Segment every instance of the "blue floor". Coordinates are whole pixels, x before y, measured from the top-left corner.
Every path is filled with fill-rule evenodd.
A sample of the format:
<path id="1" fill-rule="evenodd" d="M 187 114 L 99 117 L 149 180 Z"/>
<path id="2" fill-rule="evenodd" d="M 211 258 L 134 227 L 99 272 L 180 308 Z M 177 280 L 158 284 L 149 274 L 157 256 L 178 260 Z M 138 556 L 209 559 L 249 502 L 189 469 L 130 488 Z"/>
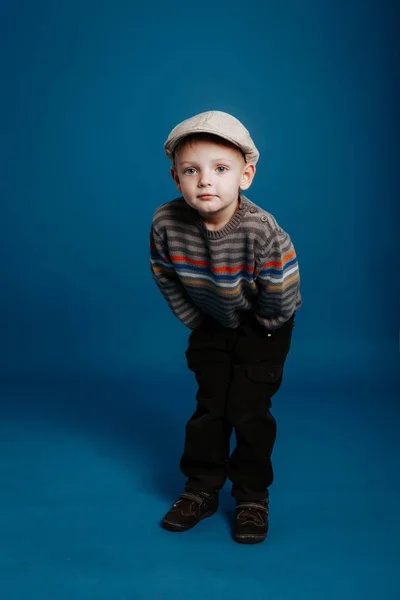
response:
<path id="1" fill-rule="evenodd" d="M 102 600 L 256 598 L 276 600 L 370 600 L 396 600 L 400 597 L 399 574 L 400 497 L 399 472 L 398 400 L 393 391 L 351 390 L 345 395 L 326 389 L 297 390 L 284 385 L 275 398 L 274 413 L 278 421 L 278 438 L 274 454 L 275 482 L 271 489 L 271 511 L 270 532 L 266 543 L 253 546 L 238 545 L 230 539 L 230 522 L 234 506 L 227 485 L 223 491 L 219 513 L 187 533 L 176 534 L 162 530 L 158 523 L 184 484 L 177 467 L 188 410 L 178 408 L 193 401 L 193 388 L 185 378 L 180 386 L 174 381 L 154 381 L 149 389 L 139 380 L 124 383 L 109 381 L 41 382 L 3 385 L 1 393 L 0 450 L 0 597 L 5 600 Z M 154 408 L 168 389 L 164 405 L 171 408 L 155 415 Z"/>

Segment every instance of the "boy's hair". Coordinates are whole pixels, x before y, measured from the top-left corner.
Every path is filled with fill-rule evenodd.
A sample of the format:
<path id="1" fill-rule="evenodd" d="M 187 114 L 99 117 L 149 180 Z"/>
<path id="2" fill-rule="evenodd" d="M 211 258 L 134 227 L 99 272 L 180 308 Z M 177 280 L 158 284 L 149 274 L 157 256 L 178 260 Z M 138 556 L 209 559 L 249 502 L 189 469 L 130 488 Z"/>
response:
<path id="1" fill-rule="evenodd" d="M 176 145 L 172 153 L 171 159 L 175 167 L 175 157 L 178 150 L 187 143 L 190 143 L 190 141 L 198 139 L 215 143 L 224 146 L 229 147 L 239 152 L 242 157 L 246 161 L 245 155 L 242 149 L 228 140 L 214 134 L 206 133 L 200 132 L 202 133 L 192 133 L 186 136 L 180 140 Z"/>

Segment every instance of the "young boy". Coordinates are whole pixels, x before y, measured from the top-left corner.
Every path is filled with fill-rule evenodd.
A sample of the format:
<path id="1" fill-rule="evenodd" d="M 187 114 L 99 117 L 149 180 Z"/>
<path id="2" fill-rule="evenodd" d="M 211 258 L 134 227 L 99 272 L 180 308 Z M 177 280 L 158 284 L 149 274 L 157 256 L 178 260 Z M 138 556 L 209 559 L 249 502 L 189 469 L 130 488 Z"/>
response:
<path id="1" fill-rule="evenodd" d="M 172 161 L 171 173 L 181 197 L 157 207 L 151 229 L 151 268 L 155 281 L 172 311 L 191 331 L 186 356 L 189 369 L 194 372 L 198 385 L 196 410 L 186 425 L 186 437 L 180 467 L 187 479 L 184 491 L 163 519 L 163 527 L 173 531 L 185 531 L 217 511 L 219 491 L 228 477 L 232 483 L 232 495 L 236 501 L 236 518 L 232 538 L 241 543 L 256 543 L 265 539 L 268 528 L 268 489 L 273 479 L 271 456 L 276 435 L 276 422 L 270 412 L 272 397 L 281 386 L 284 363 L 289 351 L 296 310 L 302 305 L 296 254 L 289 235 L 280 227 L 273 216 L 246 198 L 241 192 L 249 188 L 254 178 L 259 153 L 246 128 L 234 117 L 221 111 L 209 111 L 185 120 L 173 129 L 165 143 L 166 154 Z M 237 446 L 230 455 L 230 437 L 234 429 Z"/>

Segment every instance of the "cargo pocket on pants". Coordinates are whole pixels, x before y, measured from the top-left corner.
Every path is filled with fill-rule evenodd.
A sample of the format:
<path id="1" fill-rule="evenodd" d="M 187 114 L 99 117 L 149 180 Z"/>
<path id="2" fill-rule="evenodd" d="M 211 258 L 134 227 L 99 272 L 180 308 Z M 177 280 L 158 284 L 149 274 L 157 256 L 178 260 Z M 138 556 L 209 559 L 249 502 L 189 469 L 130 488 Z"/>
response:
<path id="1" fill-rule="evenodd" d="M 273 365 L 266 363 L 261 362 L 258 364 L 248 365 L 246 368 L 246 374 L 252 381 L 260 383 L 268 383 L 275 384 L 280 382 L 282 375 L 283 369 L 283 365 Z"/>
<path id="2" fill-rule="evenodd" d="M 249 364 L 245 366 L 245 374 L 247 381 L 247 385 L 244 391 L 244 403 L 251 411 L 260 415 L 264 415 L 265 407 L 271 408 L 272 404 L 271 399 L 279 389 L 282 381 L 283 365 L 279 364 L 274 364 L 264 361 Z"/>

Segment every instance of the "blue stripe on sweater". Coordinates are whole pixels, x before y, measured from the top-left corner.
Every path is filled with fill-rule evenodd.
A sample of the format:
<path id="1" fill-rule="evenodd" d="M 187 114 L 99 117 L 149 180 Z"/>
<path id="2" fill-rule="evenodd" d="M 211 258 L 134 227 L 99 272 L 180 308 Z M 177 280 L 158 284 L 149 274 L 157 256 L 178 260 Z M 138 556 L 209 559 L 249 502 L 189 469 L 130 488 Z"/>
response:
<path id="1" fill-rule="evenodd" d="M 298 263 L 297 259 L 292 259 L 294 260 L 287 262 L 283 268 L 284 269 L 276 269 L 272 268 L 264 269 L 260 272 L 260 275 L 269 274 L 282 275 L 286 269 L 287 270 L 290 267 Z"/>
<path id="2" fill-rule="evenodd" d="M 246 270 L 239 271 L 233 274 L 218 274 L 213 271 L 208 267 L 203 267 L 195 266 L 188 264 L 176 264 L 172 265 L 161 260 L 152 260 L 153 264 L 157 264 L 163 266 L 167 268 L 171 268 L 179 272 L 184 272 L 194 274 L 203 275 L 207 275 L 215 280 L 222 281 L 233 281 L 238 280 L 245 279 L 250 282 L 254 281 L 252 275 L 245 271 Z"/>

